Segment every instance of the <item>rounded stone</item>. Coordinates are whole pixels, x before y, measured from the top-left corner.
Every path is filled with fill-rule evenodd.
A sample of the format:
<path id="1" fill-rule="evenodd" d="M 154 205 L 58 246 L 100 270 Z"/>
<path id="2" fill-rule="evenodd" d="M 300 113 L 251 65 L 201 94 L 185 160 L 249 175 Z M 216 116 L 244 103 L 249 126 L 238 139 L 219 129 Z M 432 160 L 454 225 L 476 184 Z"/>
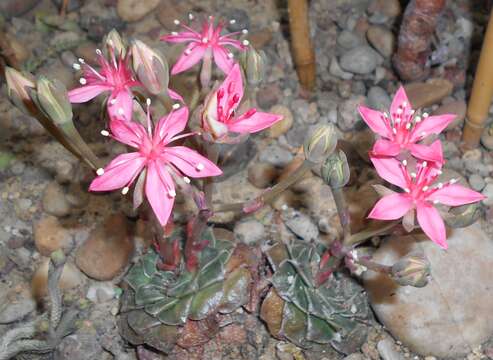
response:
<path id="1" fill-rule="evenodd" d="M 263 189 L 267 187 L 272 184 L 274 180 L 278 175 L 278 171 L 275 166 L 268 163 L 256 162 L 248 168 L 248 179 L 254 186 L 258 188 Z"/>
<path id="2" fill-rule="evenodd" d="M 393 33 L 385 27 L 377 25 L 372 25 L 368 30 L 366 35 L 371 45 L 382 55 L 388 59 L 394 52 L 395 44 L 395 37 Z"/>
<path id="3" fill-rule="evenodd" d="M 141 19 L 153 10 L 160 4 L 160 0 L 118 0 L 117 7 L 117 12 L 121 19 L 125 21 L 132 22 L 137 21 Z"/>
<path id="4" fill-rule="evenodd" d="M 447 126 L 445 130 L 450 130 L 454 128 L 461 127 L 463 123 L 466 116 L 467 106 L 466 102 L 463 100 L 457 100 L 442 105 L 431 114 L 434 116 L 446 114 L 455 114 L 456 118 Z"/>
<path id="5" fill-rule="evenodd" d="M 269 113 L 280 115 L 283 117 L 282 119 L 269 128 L 268 133 L 270 138 L 277 138 L 282 135 L 286 133 L 292 127 L 293 123 L 293 116 L 291 110 L 287 107 L 283 105 L 274 105 L 269 111 Z"/>
<path id="6" fill-rule="evenodd" d="M 425 237 L 413 236 L 396 237 L 388 239 L 375 253 L 374 260 L 385 265 L 392 265 L 401 257 L 415 250 L 422 251 L 431 264 L 431 280 L 425 288 L 399 287 L 385 275 L 368 272 L 365 277 L 365 286 L 369 293 L 372 306 L 378 318 L 391 333 L 396 338 L 413 351 L 424 356 L 431 356 L 451 358 L 463 358 L 479 345 L 489 338 L 493 332 L 493 269 L 493 243 L 477 223 L 466 228 L 449 231 L 447 240 L 449 247 L 446 252 Z"/>
<path id="7" fill-rule="evenodd" d="M 34 240 L 36 248 L 42 255 L 49 256 L 53 251 L 70 247 L 72 243 L 72 236 L 69 230 L 63 226 L 56 217 L 50 216 L 46 216 L 33 225 Z"/>
<path id="8" fill-rule="evenodd" d="M 340 60 L 340 67 L 344 70 L 352 73 L 359 74 L 368 74 L 375 70 L 377 66 L 379 61 L 379 57 L 378 53 L 369 46 L 363 45 L 364 46 L 359 46 L 350 50 L 343 55 Z"/>
<path id="9" fill-rule="evenodd" d="M 253 220 L 248 220 L 241 222 L 239 222 L 235 225 L 234 232 L 236 239 L 248 245 L 252 245 L 258 243 L 264 239 L 265 235 L 265 228 L 263 224 L 256 220 L 252 219 Z"/>
<path id="10" fill-rule="evenodd" d="M 39 301 L 47 292 L 47 288 L 49 264 L 50 259 L 46 258 L 40 265 L 34 274 L 31 284 L 33 296 Z M 84 284 L 85 280 L 83 275 L 71 262 L 67 262 L 64 266 L 61 277 L 59 283 L 60 289 L 71 289 Z"/>
<path id="11" fill-rule="evenodd" d="M 51 182 L 45 189 L 43 196 L 42 203 L 44 211 L 52 215 L 59 217 L 67 216 L 70 212 L 71 207 L 65 196 L 65 193 L 62 187 L 56 182 Z"/>

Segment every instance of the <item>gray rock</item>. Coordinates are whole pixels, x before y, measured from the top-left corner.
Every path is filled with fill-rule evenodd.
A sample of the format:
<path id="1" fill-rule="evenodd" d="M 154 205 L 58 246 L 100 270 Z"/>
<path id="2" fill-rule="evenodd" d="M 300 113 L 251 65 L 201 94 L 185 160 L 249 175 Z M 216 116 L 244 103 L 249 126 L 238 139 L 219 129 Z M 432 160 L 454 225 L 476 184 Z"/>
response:
<path id="1" fill-rule="evenodd" d="M 102 348 L 94 334 L 82 333 L 78 333 L 65 337 L 57 348 L 54 354 L 54 360 L 61 360 L 70 359 L 75 360 L 89 360 L 100 359 L 103 352 Z"/>
<path id="2" fill-rule="evenodd" d="M 491 151 L 493 151 L 493 125 L 488 126 L 483 132 L 481 136 L 481 142 L 483 146 L 487 149 Z"/>
<path id="3" fill-rule="evenodd" d="M 353 79 L 352 78 L 354 75 L 352 73 L 343 71 L 340 66 L 335 56 L 333 56 L 330 63 L 329 70 L 330 74 L 336 77 L 345 80 Z"/>
<path id="4" fill-rule="evenodd" d="M 389 30 L 382 26 L 374 25 L 369 28 L 367 32 L 367 36 L 368 40 L 373 47 L 382 55 L 386 58 L 388 58 L 393 54 L 395 46 L 395 37 L 393 33 Z"/>
<path id="5" fill-rule="evenodd" d="M 42 203 L 44 211 L 52 215 L 59 217 L 67 216 L 70 212 L 71 207 L 69 202 L 67 201 L 64 190 L 59 184 L 55 182 L 51 182 L 46 188 L 43 195 Z"/>
<path id="6" fill-rule="evenodd" d="M 319 232 L 318 227 L 308 215 L 299 212 L 295 212 L 290 218 L 285 221 L 286 226 L 295 234 L 299 237 L 307 241 L 317 240 L 319 236 Z"/>
<path id="7" fill-rule="evenodd" d="M 343 360 L 365 360 L 365 357 L 360 353 L 354 353 L 345 357 Z"/>
<path id="8" fill-rule="evenodd" d="M 493 183 L 488 183 L 484 188 L 482 192 L 483 195 L 486 196 L 486 199 L 482 200 L 482 203 L 487 206 L 493 206 Z"/>
<path id="9" fill-rule="evenodd" d="M 382 88 L 378 86 L 374 86 L 369 89 L 367 96 L 367 104 L 370 108 L 381 110 L 385 110 L 389 109 L 391 103 L 391 99 L 387 92 Z"/>
<path id="10" fill-rule="evenodd" d="M 17 294 L 12 291 L 4 294 L 4 295 L 0 300 L 0 324 L 7 324 L 19 320 L 23 318 L 30 313 L 35 310 L 36 306 L 34 299 L 32 299 L 27 291 Z"/>
<path id="11" fill-rule="evenodd" d="M 32 9 L 34 7 L 41 1 L 39 0 L 26 0 L 22 1 L 14 0 L 2 0 L 0 3 L 0 13 L 7 18 L 21 15 Z"/>
<path id="12" fill-rule="evenodd" d="M 383 360 L 402 360 L 404 359 L 403 355 L 398 352 L 394 347 L 394 343 L 390 338 L 386 338 L 378 342 L 377 347 L 378 351 L 380 355 Z"/>
<path id="13" fill-rule="evenodd" d="M 478 223 L 466 228 L 450 230 L 448 234 L 448 250 L 444 251 L 425 237 L 413 236 L 395 237 L 385 241 L 375 254 L 374 261 L 387 265 L 392 265 L 401 257 L 415 250 L 422 251 L 431 264 L 431 280 L 425 288 L 400 287 L 383 274 L 368 273 L 365 277 L 365 286 L 369 293 L 372 306 L 378 318 L 396 339 L 400 341 L 411 350 L 419 354 L 450 358 L 464 358 L 477 346 L 489 338 L 493 332 L 493 289 L 493 243 Z"/>
<path id="14" fill-rule="evenodd" d="M 114 285 L 110 282 L 96 282 L 91 285 L 87 291 L 86 298 L 95 303 L 103 303 L 109 301 L 115 297 L 115 289 Z"/>
<path id="15" fill-rule="evenodd" d="M 237 223 L 234 228 L 234 232 L 236 239 L 248 245 L 253 245 L 258 243 L 265 238 L 265 228 L 263 224 L 256 220 L 252 219 L 244 221 Z"/>
<path id="16" fill-rule="evenodd" d="M 344 70 L 356 74 L 368 74 L 375 70 L 380 61 L 380 55 L 374 50 L 370 47 L 366 45 L 362 45 L 352 49 L 347 52 L 341 57 L 340 62 L 340 67 Z"/>
<path id="17" fill-rule="evenodd" d="M 443 154 L 445 158 L 449 159 L 450 158 L 460 155 L 460 153 L 459 149 L 455 143 L 451 141 L 443 140 L 445 141 L 442 141 Z"/>
<path id="18" fill-rule="evenodd" d="M 250 25 L 250 19 L 248 13 L 242 9 L 234 8 L 226 12 L 225 17 L 228 21 L 227 24 L 227 28 L 232 32 L 240 31 L 244 29 L 249 29 Z"/>
<path id="19" fill-rule="evenodd" d="M 352 130 L 358 121 L 360 121 L 360 117 L 358 114 L 357 109 L 358 105 L 362 104 L 366 101 L 364 96 L 354 96 L 349 99 L 345 101 L 341 104 L 338 109 L 338 125 L 342 131 L 347 131 Z"/>
<path id="20" fill-rule="evenodd" d="M 275 144 L 271 144 L 265 149 L 261 153 L 259 159 L 262 162 L 266 162 L 278 167 L 284 167 L 293 159 L 293 155 L 287 150 Z"/>
<path id="21" fill-rule="evenodd" d="M 362 38 L 352 32 L 347 30 L 344 30 L 338 35 L 337 40 L 337 44 L 342 48 L 346 50 L 349 50 L 363 44 L 363 42 Z"/>
<path id="22" fill-rule="evenodd" d="M 486 184 L 485 181 L 480 175 L 476 174 L 472 174 L 469 178 L 469 183 L 474 190 L 476 191 L 480 191 L 484 188 Z"/>

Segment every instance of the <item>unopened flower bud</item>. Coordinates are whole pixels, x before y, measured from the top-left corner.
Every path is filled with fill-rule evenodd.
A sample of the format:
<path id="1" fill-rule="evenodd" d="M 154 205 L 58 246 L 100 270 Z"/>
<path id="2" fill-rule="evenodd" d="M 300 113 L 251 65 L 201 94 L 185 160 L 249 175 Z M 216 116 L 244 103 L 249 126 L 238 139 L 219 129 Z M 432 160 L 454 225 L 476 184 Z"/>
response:
<path id="1" fill-rule="evenodd" d="M 141 41 L 135 40 L 131 47 L 133 62 L 133 67 L 139 80 L 151 94 L 155 95 L 167 91 L 169 80 L 169 68 L 165 57 L 157 50 L 151 48 Z"/>
<path id="2" fill-rule="evenodd" d="M 421 254 L 409 254 L 401 259 L 392 266 L 391 271 L 391 276 L 399 285 L 404 286 L 423 287 L 427 285 L 430 272 L 430 265 L 427 259 Z"/>
<path id="3" fill-rule="evenodd" d="M 481 211 L 480 207 L 478 203 L 472 203 L 452 208 L 447 212 L 442 214 L 443 219 L 447 225 L 452 228 L 461 228 L 466 227 L 471 225 L 477 221 L 481 215 Z"/>
<path id="4" fill-rule="evenodd" d="M 321 163 L 334 151 L 337 144 L 337 136 L 335 128 L 332 124 L 327 125 L 323 125 L 319 127 L 314 131 L 310 137 L 305 140 L 304 147 L 304 152 L 306 159 L 314 163 Z"/>
<path id="5" fill-rule="evenodd" d="M 124 41 L 116 29 L 112 29 L 106 36 L 104 41 L 107 47 L 113 49 L 114 53 L 119 57 L 124 57 L 126 54 L 126 45 Z"/>
<path id="6" fill-rule="evenodd" d="M 52 81 L 42 76 L 37 80 L 37 102 L 43 112 L 56 124 L 62 126 L 72 122 L 73 115 L 72 111 L 72 107 L 69 100 L 67 91 L 64 85 L 56 79 Z"/>
<path id="7" fill-rule="evenodd" d="M 29 89 L 35 88 L 34 81 L 29 78 L 18 71 L 10 67 L 6 67 L 5 74 L 7 85 L 8 90 L 8 94 L 15 106 L 27 113 L 31 112 L 27 109 L 33 105 L 31 98 L 29 94 Z"/>
<path id="8" fill-rule="evenodd" d="M 257 85 L 263 81 L 265 74 L 266 62 L 266 58 L 265 53 L 261 50 L 257 50 L 253 47 L 249 46 L 247 50 L 241 53 L 240 59 L 240 63 L 244 71 L 248 84 L 253 86 Z"/>
<path id="9" fill-rule="evenodd" d="M 334 152 L 327 158 L 322 166 L 321 171 L 322 177 L 326 184 L 333 188 L 340 188 L 345 186 L 349 182 L 350 176 L 350 171 L 349 166 L 346 155 L 343 151 L 339 150 L 338 152 Z"/>

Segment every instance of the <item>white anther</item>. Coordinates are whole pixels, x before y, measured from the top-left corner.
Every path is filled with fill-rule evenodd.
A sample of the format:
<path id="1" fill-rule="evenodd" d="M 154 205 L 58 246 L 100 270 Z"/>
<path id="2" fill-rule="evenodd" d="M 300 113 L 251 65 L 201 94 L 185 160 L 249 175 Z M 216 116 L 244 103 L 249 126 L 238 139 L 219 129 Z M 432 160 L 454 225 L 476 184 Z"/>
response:
<path id="1" fill-rule="evenodd" d="M 191 13 L 189 13 L 188 16 L 189 20 L 193 20 L 194 19 L 194 15 Z"/>
<path id="2" fill-rule="evenodd" d="M 425 112 L 422 114 L 423 118 L 427 118 L 429 115 L 429 114 Z"/>
<path id="3" fill-rule="evenodd" d="M 110 135 L 110 133 L 106 130 L 101 130 L 101 135 L 106 137 Z"/>
<path id="4" fill-rule="evenodd" d="M 129 187 L 126 187 L 122 188 L 122 192 L 121 190 L 122 195 L 126 195 L 129 191 Z"/>
<path id="5" fill-rule="evenodd" d="M 404 166 L 407 166 L 408 163 L 407 160 L 403 160 L 402 163 Z"/>
<path id="6" fill-rule="evenodd" d="M 228 22 L 231 24 L 235 24 L 236 23 L 236 19 L 232 19 Z"/>
<path id="7" fill-rule="evenodd" d="M 176 109 L 180 108 L 181 105 L 178 103 L 176 103 L 172 105 L 172 108 L 176 110 Z"/>
<path id="8" fill-rule="evenodd" d="M 443 173 L 442 170 L 437 170 L 437 174 L 440 175 Z"/>
<path id="9" fill-rule="evenodd" d="M 147 98 L 146 101 L 147 106 L 150 106 L 151 104 L 151 99 L 149 98 Z"/>
<path id="10" fill-rule="evenodd" d="M 87 82 L 88 81 L 84 78 L 80 78 L 79 80 L 80 84 L 85 85 Z"/>
<path id="11" fill-rule="evenodd" d="M 180 23 L 181 22 L 177 19 L 175 19 L 174 22 L 175 25 L 179 25 Z"/>
<path id="12" fill-rule="evenodd" d="M 426 191 L 430 188 L 428 186 L 424 186 L 422 189 L 424 191 Z"/>
<path id="13" fill-rule="evenodd" d="M 124 109 L 123 108 L 119 108 L 117 111 L 119 115 L 123 115 L 124 113 Z"/>
<path id="14" fill-rule="evenodd" d="M 410 193 L 410 189 L 409 188 L 405 188 L 404 190 L 406 193 Z"/>
<path id="15" fill-rule="evenodd" d="M 452 179 L 448 182 L 450 182 L 450 184 L 454 184 L 459 181 L 457 180 L 459 179 L 452 178 L 454 179 Z"/>
<path id="16" fill-rule="evenodd" d="M 190 49 L 186 49 L 185 52 L 186 55 L 190 55 L 191 54 L 191 50 Z"/>
<path id="17" fill-rule="evenodd" d="M 413 172 L 410 174 L 412 178 L 416 178 L 417 174 L 414 172 Z"/>
<path id="18" fill-rule="evenodd" d="M 168 193 L 169 196 L 173 198 L 176 197 L 176 193 L 175 190 L 170 190 Z"/>
<path id="19" fill-rule="evenodd" d="M 416 112 L 414 111 L 416 110 L 412 109 L 409 111 L 410 115 L 412 115 Z"/>
<path id="20" fill-rule="evenodd" d="M 75 63 L 71 66 L 76 70 L 80 70 L 81 68 L 80 64 L 76 63 Z"/>
<path id="21" fill-rule="evenodd" d="M 206 43 L 210 40 L 206 37 L 202 38 L 202 43 Z"/>
<path id="22" fill-rule="evenodd" d="M 200 171 L 204 169 L 205 168 L 204 164 L 200 163 L 199 162 L 196 166 L 197 171 Z"/>
<path id="23" fill-rule="evenodd" d="M 191 180 L 187 177 L 183 177 L 183 179 L 185 183 L 190 184 Z"/>
<path id="24" fill-rule="evenodd" d="M 98 55 L 102 55 L 102 51 L 98 48 L 97 50 L 96 48 L 96 54 Z"/>
<path id="25" fill-rule="evenodd" d="M 78 58 L 79 63 L 84 64 L 85 62 L 86 61 L 82 58 Z"/>
<path id="26" fill-rule="evenodd" d="M 97 175 L 100 176 L 104 174 L 104 169 L 102 168 L 98 168 L 96 172 Z"/>
<path id="27" fill-rule="evenodd" d="M 402 106 L 402 107 L 406 107 L 408 105 L 407 101 L 403 101 Z"/>
<path id="28" fill-rule="evenodd" d="M 424 131 L 423 131 L 419 134 L 423 137 L 427 136 L 426 135 L 426 132 Z"/>
<path id="29" fill-rule="evenodd" d="M 246 35 L 246 33 L 247 35 L 249 31 L 248 30 L 248 29 L 244 29 L 243 28 L 242 33 Z"/>
<path id="30" fill-rule="evenodd" d="M 392 129 L 393 134 L 397 134 L 397 129 L 395 128 Z"/>
<path id="31" fill-rule="evenodd" d="M 439 202 L 439 200 L 433 200 L 433 204 L 438 204 Z"/>
<path id="32" fill-rule="evenodd" d="M 427 165 L 427 161 L 423 161 L 422 163 L 422 167 L 425 168 L 426 168 L 428 164 Z"/>
<path id="33" fill-rule="evenodd" d="M 444 188 L 443 187 L 443 182 L 442 184 L 441 182 L 437 184 L 438 189 Z"/>
<path id="34" fill-rule="evenodd" d="M 227 56 L 228 56 L 228 58 L 232 59 L 234 56 L 234 54 L 230 52 L 229 52 Z"/>
<path id="35" fill-rule="evenodd" d="M 420 116 L 416 116 L 415 118 L 415 122 L 418 123 L 422 120 Z"/>
<path id="36" fill-rule="evenodd" d="M 118 101 L 115 99 L 111 99 L 110 102 L 111 105 L 113 105 Z"/>
<path id="37" fill-rule="evenodd" d="M 383 115 L 386 119 L 387 118 L 389 117 L 389 114 L 386 112 L 384 112 Z"/>
<path id="38" fill-rule="evenodd" d="M 242 41 L 242 43 L 244 46 L 248 46 L 250 44 L 248 40 L 247 41 L 246 39 Z"/>
<path id="39" fill-rule="evenodd" d="M 401 114 L 403 113 L 403 109 L 402 108 L 398 108 L 396 111 L 396 113 L 400 115 Z"/>
<path id="40" fill-rule="evenodd" d="M 411 128 L 411 124 L 409 123 L 406 124 L 406 129 L 410 130 L 409 129 Z"/>
<path id="41" fill-rule="evenodd" d="M 178 35 L 178 32 L 174 31 L 173 31 L 170 33 L 174 36 Z"/>

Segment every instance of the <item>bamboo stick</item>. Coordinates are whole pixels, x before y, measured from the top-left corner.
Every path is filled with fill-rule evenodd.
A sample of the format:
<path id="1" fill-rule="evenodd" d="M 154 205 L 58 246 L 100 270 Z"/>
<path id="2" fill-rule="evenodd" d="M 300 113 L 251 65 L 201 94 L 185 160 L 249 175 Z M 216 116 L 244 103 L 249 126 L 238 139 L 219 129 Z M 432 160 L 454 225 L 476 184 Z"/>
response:
<path id="1" fill-rule="evenodd" d="M 471 94 L 468 106 L 466 121 L 463 136 L 463 141 L 466 148 L 473 148 L 478 146 L 481 135 L 484 128 L 493 95 L 493 69 L 491 68 L 493 60 L 493 10 L 492 10 L 484 39 L 479 61 L 474 80 Z"/>
<path id="2" fill-rule="evenodd" d="M 315 86 L 316 75 L 315 66 L 315 55 L 313 45 L 310 36 L 308 10 L 308 4 L 307 0 L 288 0 L 289 19 L 290 23 L 291 43 L 294 61 L 299 79 L 302 86 L 307 90 L 313 90 Z"/>

